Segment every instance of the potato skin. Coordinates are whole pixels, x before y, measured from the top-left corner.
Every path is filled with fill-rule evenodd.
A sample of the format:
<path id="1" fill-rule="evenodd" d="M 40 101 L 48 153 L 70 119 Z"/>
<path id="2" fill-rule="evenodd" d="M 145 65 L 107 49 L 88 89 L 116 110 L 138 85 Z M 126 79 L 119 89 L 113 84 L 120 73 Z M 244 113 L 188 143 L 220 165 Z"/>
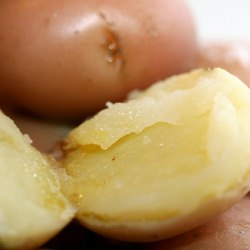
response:
<path id="1" fill-rule="evenodd" d="M 198 249 L 207 250 L 233 250 L 237 249 L 242 250 L 248 249 L 250 244 L 250 230 L 249 226 L 250 220 L 250 215 L 249 211 L 250 207 L 250 197 L 248 195 L 236 204 L 233 207 L 222 214 L 209 223 L 186 233 L 180 235 L 160 242 L 139 244 L 140 243 L 125 243 L 109 240 L 84 230 L 80 225 L 71 225 L 66 229 L 67 234 L 60 233 L 57 237 L 55 243 L 51 242 L 46 245 L 49 248 L 63 248 L 66 240 L 67 246 L 71 246 L 81 247 L 86 245 L 90 248 L 94 246 L 102 247 L 106 247 L 109 249 L 122 249 L 127 250 L 131 249 L 142 250 L 200 250 Z M 84 237 L 83 233 L 90 237 Z"/>
<path id="2" fill-rule="evenodd" d="M 0 92 L 15 104 L 35 113 L 41 115 L 59 118 L 75 118 L 90 114 L 104 107 L 105 101 L 118 101 L 123 99 L 129 91 L 135 88 L 144 88 L 154 82 L 167 76 L 181 72 L 190 68 L 190 62 L 195 54 L 196 44 L 195 28 L 185 1 L 159 0 L 151 1 L 146 4 L 143 0 L 135 1 L 93 0 L 89 1 L 79 0 L 72 1 L 64 0 L 35 0 L 24 0 L 14 1 L 2 0 L 0 4 L 0 57 L 4 59 L 0 61 L 0 75 L 1 87 Z"/>
<path id="3" fill-rule="evenodd" d="M 248 249 L 250 245 L 250 230 L 249 226 L 250 220 L 250 215 L 249 211 L 250 207 L 250 196 L 248 195 L 230 209 L 220 216 L 208 224 L 186 233 L 170 239 L 156 243 L 145 245 L 138 248 L 141 250 L 164 250 L 168 249 L 175 250 L 194 250 L 198 249 L 207 250 L 233 250 L 237 249 L 241 250 Z"/>
<path id="4" fill-rule="evenodd" d="M 244 83 L 250 86 L 250 44 L 245 42 L 235 41 L 230 42 L 212 42 L 205 44 L 201 45 L 196 56 L 194 68 L 207 67 L 221 67 L 240 78 Z"/>

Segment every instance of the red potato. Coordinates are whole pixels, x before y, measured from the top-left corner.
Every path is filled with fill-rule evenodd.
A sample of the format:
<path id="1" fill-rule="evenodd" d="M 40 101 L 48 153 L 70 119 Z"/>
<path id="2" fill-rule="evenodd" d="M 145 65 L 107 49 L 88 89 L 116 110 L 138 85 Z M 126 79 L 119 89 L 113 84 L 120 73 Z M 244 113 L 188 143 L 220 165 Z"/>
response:
<path id="1" fill-rule="evenodd" d="M 107 101 L 121 101 L 131 89 L 144 88 L 154 82 L 167 76 L 188 70 L 196 50 L 196 38 L 194 24 L 185 0 L 158 0 L 146 2 L 142 0 L 137 1 L 91 0 L 87 1 L 81 0 L 70 1 L 66 0 L 21 0 L 17 1 L 1 0 L 0 5 L 0 65 L 0 93 L 6 97 L 11 102 L 16 105 L 40 115 L 56 118 L 79 118 L 103 108 Z"/>
<path id="2" fill-rule="evenodd" d="M 240 42 L 215 42 L 213 43 L 209 43 L 200 47 L 195 62 L 195 68 L 200 67 L 221 67 L 225 69 L 233 74 L 237 76 L 245 83 L 250 87 L 250 45 L 246 43 Z"/>

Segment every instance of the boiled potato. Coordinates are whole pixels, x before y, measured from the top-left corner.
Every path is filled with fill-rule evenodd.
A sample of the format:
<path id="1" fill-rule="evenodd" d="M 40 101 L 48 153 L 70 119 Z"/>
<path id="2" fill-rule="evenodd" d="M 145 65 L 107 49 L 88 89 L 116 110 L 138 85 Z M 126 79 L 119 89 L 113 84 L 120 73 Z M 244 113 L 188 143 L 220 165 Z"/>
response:
<path id="1" fill-rule="evenodd" d="M 32 249 L 46 242 L 65 226 L 70 222 L 75 213 L 75 209 L 61 192 L 61 187 L 58 179 L 66 177 L 65 173 L 59 170 L 56 163 L 53 159 L 43 155 L 30 145 L 30 140 L 27 136 L 23 136 L 12 121 L 0 111 L 0 190 L 0 249 Z"/>
<path id="2" fill-rule="evenodd" d="M 63 191 L 78 208 L 77 218 L 83 225 L 100 234 L 117 239 L 129 241 L 154 241 L 173 236 L 202 224 L 237 201 L 248 192 L 250 176 L 250 149 L 249 145 L 250 135 L 250 90 L 237 78 L 222 69 L 201 69 L 185 74 L 172 77 L 165 81 L 156 84 L 144 92 L 135 94 L 127 103 L 108 104 L 108 108 L 102 111 L 72 131 L 66 139 L 64 147 L 65 155 L 61 162 L 70 178 L 66 180 L 63 186 Z"/>
<path id="3" fill-rule="evenodd" d="M 191 68 L 190 64 L 196 53 L 197 43 L 195 27 L 191 14 L 185 1 L 159 0 L 149 1 L 79 0 L 70 1 L 66 0 L 20 0 L 16 1 L 0 0 L 0 68 L 0 95 L 13 105 L 43 116 L 64 119 L 73 119 L 85 116 L 104 108 L 106 101 L 119 101 L 125 98 L 127 93 L 134 88 L 144 88 L 156 81 Z"/>

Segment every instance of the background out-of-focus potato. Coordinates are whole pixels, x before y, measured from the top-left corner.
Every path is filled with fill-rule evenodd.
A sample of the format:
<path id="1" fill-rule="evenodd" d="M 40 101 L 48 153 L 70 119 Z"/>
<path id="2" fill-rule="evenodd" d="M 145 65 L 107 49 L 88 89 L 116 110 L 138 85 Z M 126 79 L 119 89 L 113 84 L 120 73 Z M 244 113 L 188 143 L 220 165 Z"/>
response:
<path id="1" fill-rule="evenodd" d="M 142 1 L 134 1 L 94 0 L 90 1 L 78 0 L 73 1 L 65 0 L 52 1 L 48 0 L 21 0 L 17 1 L 1 0 L 0 5 L 0 59 L 0 77 L 1 85 L 0 94 L 8 97 L 13 104 L 36 114 L 54 118 L 82 118 L 104 107 L 107 101 L 122 101 L 130 90 L 137 88 L 143 89 L 156 81 L 177 73 L 190 69 L 190 63 L 195 54 L 196 48 L 196 42 L 195 27 L 185 0 L 172 1 L 168 0 Z"/>

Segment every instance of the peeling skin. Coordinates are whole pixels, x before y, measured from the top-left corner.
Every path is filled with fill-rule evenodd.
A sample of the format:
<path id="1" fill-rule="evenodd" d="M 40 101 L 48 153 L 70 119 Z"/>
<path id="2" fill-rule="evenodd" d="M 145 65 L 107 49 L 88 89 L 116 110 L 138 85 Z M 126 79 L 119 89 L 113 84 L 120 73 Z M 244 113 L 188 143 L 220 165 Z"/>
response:
<path id="1" fill-rule="evenodd" d="M 99 12 L 99 17 L 103 20 L 105 25 L 104 27 L 105 41 L 102 47 L 104 49 L 105 53 L 105 60 L 108 64 L 113 65 L 114 65 L 120 70 L 122 69 L 124 64 L 124 60 L 120 43 L 119 38 L 113 27 L 114 25 L 112 22 L 108 20 L 106 16 L 103 12 Z"/>

